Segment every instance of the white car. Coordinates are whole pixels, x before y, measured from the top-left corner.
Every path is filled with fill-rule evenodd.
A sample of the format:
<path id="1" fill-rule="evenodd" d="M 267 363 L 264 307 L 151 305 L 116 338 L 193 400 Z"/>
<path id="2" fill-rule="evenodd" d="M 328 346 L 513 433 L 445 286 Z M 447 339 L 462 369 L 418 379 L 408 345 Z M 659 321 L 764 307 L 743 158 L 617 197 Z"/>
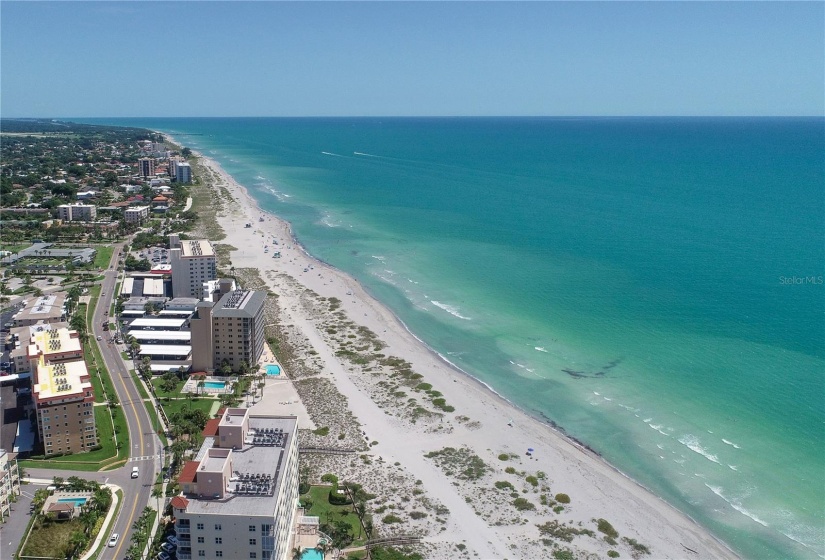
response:
<path id="1" fill-rule="evenodd" d="M 134 479 L 138 478 L 139 476 L 139 468 L 136 466 L 132 468 L 131 474 L 131 478 Z"/>
<path id="2" fill-rule="evenodd" d="M 113 533 L 110 538 L 108 542 L 108 547 L 114 547 L 118 541 L 119 537 L 119 533 Z"/>

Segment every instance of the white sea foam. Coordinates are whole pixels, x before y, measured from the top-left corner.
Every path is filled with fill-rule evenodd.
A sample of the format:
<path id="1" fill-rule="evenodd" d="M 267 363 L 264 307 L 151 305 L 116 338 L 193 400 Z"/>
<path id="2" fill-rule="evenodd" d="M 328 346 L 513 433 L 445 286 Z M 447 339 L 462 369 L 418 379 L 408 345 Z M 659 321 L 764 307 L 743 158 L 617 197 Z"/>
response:
<path id="1" fill-rule="evenodd" d="M 613 401 L 613 399 L 612 398 L 604 397 L 602 398 L 606 401 Z"/>
<path id="2" fill-rule="evenodd" d="M 600 396 L 600 393 L 595 391 L 593 393 L 598 396 Z"/>
<path id="3" fill-rule="evenodd" d="M 726 439 L 722 438 L 722 442 L 735 448 L 735 449 L 739 449 L 742 448 L 738 445 Z"/>
<path id="4" fill-rule="evenodd" d="M 322 151 L 321 153 L 325 155 L 327 155 L 337 157 L 344 157 L 344 156 L 330 152 Z"/>
<path id="5" fill-rule="evenodd" d="M 650 423 L 649 426 L 650 427 L 655 430 L 661 434 L 669 437 L 669 433 L 663 430 L 663 426 L 661 425 L 657 425 Z"/>
<path id="6" fill-rule="evenodd" d="M 721 464 L 717 457 L 709 452 L 701 446 L 699 439 L 695 436 L 691 434 L 687 434 L 678 439 L 678 441 L 693 451 L 703 456 L 714 463 Z"/>
<path id="7" fill-rule="evenodd" d="M 471 318 L 461 315 L 458 308 L 450 305 L 444 304 L 435 300 L 431 300 L 431 303 L 437 307 L 460 319 L 470 321 Z"/>
<path id="8" fill-rule="evenodd" d="M 384 256 L 376 255 L 371 255 L 371 257 L 378 260 L 383 263 L 384 263 L 386 259 L 385 258 Z"/>
<path id="9" fill-rule="evenodd" d="M 356 155 L 376 158 L 381 157 L 381 156 L 365 153 L 354 151 L 353 154 Z"/>
<path id="10" fill-rule="evenodd" d="M 763 526 L 768 527 L 768 524 L 754 514 L 743 507 L 740 500 L 728 498 L 722 492 L 722 488 L 705 483 L 705 486 L 709 488 L 712 492 L 722 499 L 737 511 Z"/>
<path id="11" fill-rule="evenodd" d="M 738 471 L 738 467 L 734 465 L 728 465 L 729 468 L 734 471 Z"/>
<path id="12" fill-rule="evenodd" d="M 545 348 L 536 346 L 534 349 L 540 352 L 548 353 L 546 352 L 548 352 Z"/>
<path id="13" fill-rule="evenodd" d="M 645 423 L 649 423 L 652 422 L 653 418 L 651 417 L 652 418 L 647 418 L 643 420 Z"/>

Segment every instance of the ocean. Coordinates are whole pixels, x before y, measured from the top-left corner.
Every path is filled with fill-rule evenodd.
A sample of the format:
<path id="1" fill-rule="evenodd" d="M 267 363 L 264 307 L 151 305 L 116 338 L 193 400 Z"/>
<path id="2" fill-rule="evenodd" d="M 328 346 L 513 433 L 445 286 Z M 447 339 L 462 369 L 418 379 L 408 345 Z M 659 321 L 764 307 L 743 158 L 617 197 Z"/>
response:
<path id="1" fill-rule="evenodd" d="M 146 127 L 166 132 L 221 163 L 266 209 L 290 221 L 300 242 L 315 256 L 353 275 L 433 349 L 525 410 L 559 426 L 603 455 L 609 462 L 699 522 L 748 558 L 825 558 L 825 284 L 825 121 L 821 119 L 764 118 L 484 118 L 150 119 L 85 119 L 83 121 Z"/>

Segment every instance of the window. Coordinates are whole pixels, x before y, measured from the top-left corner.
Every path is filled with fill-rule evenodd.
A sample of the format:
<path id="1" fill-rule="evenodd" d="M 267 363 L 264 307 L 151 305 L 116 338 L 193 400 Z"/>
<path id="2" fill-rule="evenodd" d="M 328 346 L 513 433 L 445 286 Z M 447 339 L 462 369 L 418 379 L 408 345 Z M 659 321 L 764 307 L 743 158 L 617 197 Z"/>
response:
<path id="1" fill-rule="evenodd" d="M 222 551 L 219 550 L 215 552 L 217 558 L 218 557 L 222 557 L 223 555 Z"/>
<path id="2" fill-rule="evenodd" d="M 257 557 L 257 556 L 256 552 L 250 552 L 250 554 L 249 558 L 252 559 L 256 559 Z"/>
<path id="3" fill-rule="evenodd" d="M 199 550 L 198 552 L 198 556 L 201 557 L 205 557 L 205 551 L 203 550 Z"/>
<path id="4" fill-rule="evenodd" d="M 220 537 L 216 537 L 215 540 L 215 544 L 222 544 L 222 538 Z"/>
<path id="5" fill-rule="evenodd" d="M 205 537 L 201 536 L 199 536 L 198 538 L 197 536 L 197 541 L 199 544 L 203 544 L 205 541 Z"/>
<path id="6" fill-rule="evenodd" d="M 196 527 L 197 530 L 203 530 L 204 528 L 204 524 L 202 523 L 198 523 Z"/>
<path id="7" fill-rule="evenodd" d="M 249 545 L 252 546 L 256 546 L 256 539 L 252 538 L 253 539 L 249 539 Z"/>
<path id="8" fill-rule="evenodd" d="M 215 524 L 215 530 L 218 531 L 222 530 L 222 528 L 221 524 Z"/>
<path id="9" fill-rule="evenodd" d="M 255 532 L 256 530 L 256 526 L 254 525 L 250 525 L 249 527 L 249 531 L 251 532 Z"/>

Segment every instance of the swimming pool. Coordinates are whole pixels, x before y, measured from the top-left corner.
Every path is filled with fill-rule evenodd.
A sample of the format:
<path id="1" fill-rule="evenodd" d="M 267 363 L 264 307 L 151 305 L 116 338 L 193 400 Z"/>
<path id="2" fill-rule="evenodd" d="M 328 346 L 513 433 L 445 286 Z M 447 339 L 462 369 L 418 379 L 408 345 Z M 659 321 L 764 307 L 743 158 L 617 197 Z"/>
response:
<path id="1" fill-rule="evenodd" d="M 301 560 L 324 560 L 324 555 L 320 551 L 314 548 L 303 549 L 301 556 Z"/>
<path id="2" fill-rule="evenodd" d="M 204 387 L 210 389 L 223 389 L 227 386 L 225 382 L 215 381 L 205 381 L 204 383 Z"/>
<path id="3" fill-rule="evenodd" d="M 281 371 L 281 368 L 277 365 L 267 365 L 266 370 L 267 375 L 279 375 Z"/>
<path id="4" fill-rule="evenodd" d="M 89 498 L 83 497 L 81 498 L 61 498 L 56 501 L 62 503 L 73 503 L 75 507 L 79 507 L 84 505 Z"/>

